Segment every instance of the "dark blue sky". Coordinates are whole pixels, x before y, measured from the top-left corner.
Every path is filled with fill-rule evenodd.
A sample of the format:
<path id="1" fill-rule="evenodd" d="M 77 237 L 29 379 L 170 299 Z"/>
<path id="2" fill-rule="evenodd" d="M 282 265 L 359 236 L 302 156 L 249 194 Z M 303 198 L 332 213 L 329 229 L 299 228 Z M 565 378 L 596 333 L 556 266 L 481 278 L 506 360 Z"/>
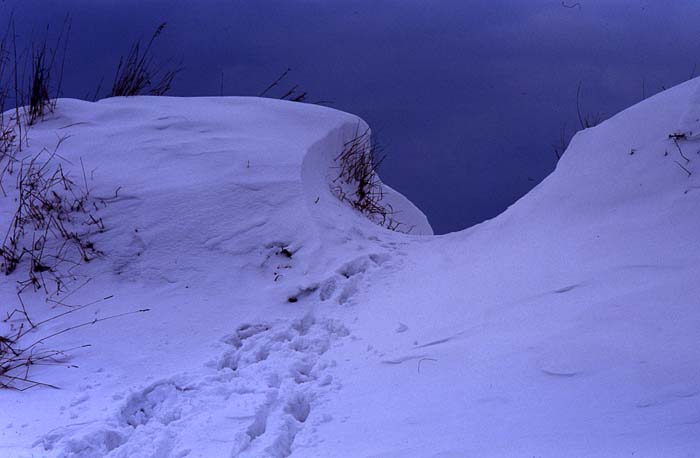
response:
<path id="1" fill-rule="evenodd" d="M 41 34 L 47 23 L 58 29 L 66 13 L 71 13 L 72 27 L 63 95 L 82 98 L 94 92 L 101 77 L 105 78 L 103 93 L 109 88 L 119 56 L 126 53 L 133 39 L 147 38 L 161 21 L 169 24 L 155 48 L 158 59 L 182 62 L 184 69 L 175 80 L 171 95 L 219 95 L 223 71 L 224 95 L 256 95 L 288 67 L 293 69 L 283 86 L 298 84 L 315 100 L 333 101 L 331 106 L 360 115 L 370 123 L 389 155 L 381 168 L 382 179 L 405 194 L 427 214 L 437 233 L 456 231 L 497 215 L 551 172 L 557 161 L 552 149 L 564 127 L 570 137 L 577 129 L 576 90 L 582 84 L 581 101 L 584 111 L 609 116 L 651 94 L 689 78 L 698 62 L 700 11 L 695 0 L 579 0 L 580 7 L 566 8 L 559 0 L 354 0 L 173 0 L 0 0 L 1 25 L 13 10 L 21 41 Z"/>

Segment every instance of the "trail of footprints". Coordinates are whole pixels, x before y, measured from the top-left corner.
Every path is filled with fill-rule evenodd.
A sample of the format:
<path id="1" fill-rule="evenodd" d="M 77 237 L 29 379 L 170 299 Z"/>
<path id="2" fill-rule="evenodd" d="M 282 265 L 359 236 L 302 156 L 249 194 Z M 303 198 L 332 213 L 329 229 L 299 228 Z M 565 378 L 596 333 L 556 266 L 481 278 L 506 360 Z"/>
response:
<path id="1" fill-rule="evenodd" d="M 249 370 L 255 372 L 247 378 L 254 379 L 262 377 L 267 388 L 264 401 L 255 408 L 252 420 L 244 431 L 236 434 L 232 457 L 285 457 L 291 455 L 291 447 L 296 435 L 308 420 L 315 399 L 326 391 L 332 389 L 332 378 L 326 371 L 330 363 L 319 358 L 329 349 L 334 338 L 348 336 L 348 331 L 336 321 L 330 320 L 319 323 L 310 315 L 280 330 L 266 325 L 244 326 L 226 340 L 232 348 L 220 359 L 219 369 L 228 369 L 241 373 Z M 267 361 L 269 367 L 263 367 Z"/>
<path id="2" fill-rule="evenodd" d="M 219 359 L 208 364 L 206 374 L 184 375 L 162 380 L 128 397 L 114 417 L 97 425 L 80 425 L 64 428 L 47 435 L 35 445 L 61 458 L 124 458 L 128 457 L 177 458 L 200 456 L 196 451 L 180 448 L 180 442 L 200 442 L 212 434 L 218 434 L 217 439 L 232 445 L 227 455 L 233 458 L 257 457 L 281 458 L 289 456 L 296 436 L 312 418 L 314 406 L 318 399 L 331 390 L 338 389 L 328 369 L 334 364 L 321 358 L 335 340 L 348 335 L 348 331 L 335 320 L 317 320 L 312 314 L 292 323 L 260 324 L 243 325 L 224 339 L 226 350 Z M 313 421 L 317 424 L 328 420 L 319 414 Z M 186 441 L 188 435 L 198 440 Z"/>
<path id="3" fill-rule="evenodd" d="M 224 456 L 235 458 L 282 458 L 290 456 L 298 433 L 310 423 L 319 424 L 329 420 L 320 412 L 314 416 L 314 408 L 328 392 L 339 389 L 330 372 L 335 363 L 322 357 L 335 341 L 350 334 L 338 320 L 319 319 L 310 314 L 296 321 L 242 325 L 232 334 L 222 339 L 225 349 L 222 355 L 197 374 L 184 374 L 155 382 L 148 387 L 129 395 L 112 418 L 93 424 L 80 424 L 59 429 L 47 435 L 34 445 L 58 458 L 193 458 L 202 456 L 199 451 L 183 448 L 183 444 L 213 440 L 228 444 L 228 450 Z M 314 297 L 322 302 L 334 299 L 340 304 L 346 304 L 356 293 L 365 273 L 385 264 L 391 257 L 387 254 L 373 254 L 360 257 L 343 265 L 335 274 L 312 286 L 299 289 L 294 301 Z M 210 437 L 212 432 L 219 435 L 215 438 Z"/>
<path id="4" fill-rule="evenodd" d="M 295 302 L 318 293 L 318 298 L 322 302 L 335 298 L 339 304 L 346 304 L 358 292 L 360 285 L 365 273 L 381 266 L 388 262 L 392 258 L 387 254 L 369 254 L 371 255 L 362 256 L 345 264 L 338 269 L 335 274 L 318 283 L 314 283 L 309 286 L 299 288 L 298 292 L 287 300 L 290 302 Z"/>

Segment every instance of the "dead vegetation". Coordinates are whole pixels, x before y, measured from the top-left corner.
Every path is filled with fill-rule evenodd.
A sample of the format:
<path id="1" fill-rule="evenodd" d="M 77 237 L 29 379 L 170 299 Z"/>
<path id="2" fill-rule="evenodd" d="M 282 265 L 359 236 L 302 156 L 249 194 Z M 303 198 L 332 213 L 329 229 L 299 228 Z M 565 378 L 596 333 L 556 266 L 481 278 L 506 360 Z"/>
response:
<path id="1" fill-rule="evenodd" d="M 265 88 L 262 92 L 258 94 L 258 97 L 272 97 L 287 101 L 311 103 L 321 105 L 329 105 L 333 103 L 329 101 L 319 100 L 313 101 L 308 98 L 308 92 L 300 88 L 299 84 L 294 84 L 285 90 L 279 91 L 283 81 L 285 81 L 292 71 L 292 68 L 287 68 L 282 74 Z"/>
<path id="2" fill-rule="evenodd" d="M 338 171 L 337 177 L 333 180 L 331 188 L 333 193 L 342 201 L 347 203 L 353 208 L 377 224 L 393 231 L 409 233 L 413 227 L 404 230 L 401 223 L 396 219 L 394 210 L 390 204 L 384 202 L 383 186 L 378 176 L 377 171 L 385 157 L 377 143 L 371 137 L 369 130 L 362 133 L 358 131 L 352 139 L 344 144 L 343 150 L 335 159 Z"/>
<path id="3" fill-rule="evenodd" d="M 85 325 L 84 323 L 70 326 L 61 331 L 46 336 L 36 330 L 45 324 L 82 308 L 67 306 L 53 299 L 67 293 L 69 283 L 75 279 L 72 272 L 75 267 L 100 255 L 92 239 L 94 234 L 104 231 L 105 227 L 97 212 L 105 204 L 91 198 L 85 174 L 82 181 L 73 178 L 64 170 L 63 161 L 57 152 L 63 140 L 60 140 L 53 152 L 43 150 L 35 155 L 20 159 L 18 149 L 4 157 L 6 176 L 14 178 L 14 186 L 8 190 L 5 199 L 12 199 L 16 204 L 15 211 L 7 220 L 7 228 L 0 247 L 0 272 L 15 279 L 17 306 L 13 307 L 6 303 L 0 304 L 5 309 L 0 326 L 0 388 L 9 388 L 22 390 L 37 386 L 53 386 L 31 379 L 30 370 L 34 366 L 52 364 L 65 364 L 68 353 L 80 347 L 59 350 L 45 348 L 44 343 L 53 337 Z M 25 303 L 25 293 L 35 300 L 36 294 L 69 309 L 50 318 L 39 321 L 33 318 Z"/>
<path id="4" fill-rule="evenodd" d="M 688 134 L 681 132 L 674 132 L 668 135 L 668 139 L 673 142 L 674 146 L 683 162 L 683 163 L 675 159 L 673 160 L 676 165 L 686 173 L 689 179 L 693 174 L 690 164 L 692 160 L 688 156 L 683 150 L 680 144 L 690 140 Z M 700 155 L 700 149 L 695 153 Z M 666 156 L 669 154 L 666 152 Z"/>
<path id="5" fill-rule="evenodd" d="M 584 110 L 581 105 L 581 87 L 582 85 L 580 81 L 577 89 L 576 102 L 577 114 L 579 122 L 581 129 L 585 129 L 589 128 L 594 127 L 601 123 L 605 118 L 603 114 L 598 112 L 588 112 Z"/>
<path id="6" fill-rule="evenodd" d="M 582 105 L 581 96 L 582 82 L 579 82 L 576 93 L 576 111 L 579 127 L 581 130 L 594 127 L 598 125 L 605 120 L 604 114 L 599 112 L 590 112 L 585 110 Z M 576 130 L 575 129 L 571 132 L 567 129 L 567 125 L 565 122 L 561 128 L 558 141 L 551 146 L 558 162 L 566 150 Z"/>
<path id="7" fill-rule="evenodd" d="M 23 121 L 30 126 L 43 119 L 46 114 L 53 113 L 56 107 L 56 101 L 61 94 L 63 74 L 69 35 L 71 27 L 70 18 L 66 17 L 58 34 L 51 45 L 49 39 L 49 27 L 46 28 L 46 34 L 40 41 L 31 43 L 28 50 L 18 51 L 14 19 L 11 19 L 8 29 L 12 31 L 11 44 L 11 53 L 9 52 L 10 40 L 7 34 L 2 39 L 3 43 L 0 47 L 5 59 L 5 65 L 12 62 L 12 77 L 13 89 L 12 94 L 15 106 L 15 125 L 21 129 Z M 6 100 L 10 92 L 5 89 Z M 20 111 L 25 118 L 20 120 Z M 3 88 L 9 87 L 3 84 Z"/>
<path id="8" fill-rule="evenodd" d="M 159 96 L 166 94 L 170 89 L 174 78 L 181 69 L 164 70 L 162 66 L 156 64 L 152 55 L 152 47 L 155 41 L 164 30 L 166 23 L 162 23 L 156 29 L 145 47 L 141 48 L 141 43 L 137 41 L 131 47 L 126 57 L 122 57 L 119 62 L 110 94 L 110 96 L 132 96 L 144 94 Z"/>
<path id="9" fill-rule="evenodd" d="M 73 367 L 67 362 L 71 352 L 90 346 L 84 345 L 61 349 L 47 347 L 46 343 L 58 336 L 80 328 L 129 314 L 145 312 L 146 309 L 83 321 L 78 320 L 77 313 L 87 307 L 110 298 L 111 296 L 83 305 L 71 305 L 65 301 L 75 290 L 69 292 L 69 286 L 78 280 L 73 271 L 77 266 L 91 261 L 103 254 L 97 249 L 93 237 L 105 231 L 105 225 L 98 212 L 107 205 L 106 199 L 92 197 L 87 176 L 81 160 L 82 177 L 76 178 L 69 175 L 63 165 L 68 162 L 60 156 L 58 151 L 64 141 L 64 136 L 52 151 L 43 150 L 32 156 L 19 160 L 17 149 L 3 159 L 13 165 L 6 175 L 14 178 L 14 186 L 4 198 L 16 201 L 16 208 L 9 221 L 0 249 L 0 272 L 15 278 L 17 307 L 4 303 L 0 304 L 0 310 L 4 309 L 0 318 L 0 388 L 20 390 L 41 386 L 57 388 L 52 384 L 37 380 L 30 374 L 33 367 L 49 365 L 61 365 Z M 24 303 L 27 296 L 34 302 L 42 299 L 57 311 L 47 318 L 36 320 L 32 315 L 31 308 Z M 69 324 L 57 331 L 46 333 L 46 324 L 54 322 L 76 313 L 77 324 Z"/>
<path id="10" fill-rule="evenodd" d="M 0 192 L 8 211 L 1 215 L 0 273 L 12 279 L 7 285 L 15 284 L 16 300 L 0 303 L 0 388 L 23 390 L 39 386 L 56 387 L 32 378 L 31 368 L 44 365 L 67 364 L 69 353 L 89 345 L 60 349 L 47 347 L 47 342 L 64 333 L 123 315 L 108 316 L 81 322 L 76 318 L 77 324 L 66 324 L 57 331 L 48 331 L 46 324 L 76 313 L 95 302 L 83 305 L 69 305 L 63 300 L 70 295 L 68 287 L 78 279 L 73 272 L 76 267 L 94 259 L 102 254 L 96 247 L 94 237 L 106 229 L 99 212 L 108 203 L 103 199 L 93 198 L 84 166 L 80 160 L 81 176 L 73 177 L 66 168 L 75 169 L 78 164 L 69 163 L 59 151 L 67 137 L 60 137 L 53 150 L 31 151 L 28 132 L 49 113 L 54 111 L 60 90 L 69 25 L 67 20 L 54 46 L 50 47 L 46 38 L 23 53 L 18 53 L 13 21 L 5 37 L 0 37 Z M 47 318 L 47 309 L 38 315 L 40 319 L 33 317 L 32 309 L 39 301 L 49 304 L 54 313 Z"/>
<path id="11" fill-rule="evenodd" d="M 6 329 L 0 337 L 0 389 L 7 389 L 23 391 L 40 386 L 51 388 L 59 388 L 55 385 L 37 380 L 29 373 L 34 367 L 56 365 L 71 367 L 78 367 L 69 363 L 71 353 L 91 346 L 87 344 L 61 349 L 47 348 L 45 344 L 58 336 L 74 331 L 78 329 L 133 314 L 148 312 L 148 308 L 82 321 L 48 334 L 38 335 L 37 331 L 44 328 L 48 324 L 70 315 L 75 314 L 88 307 L 109 300 L 113 296 L 107 296 L 86 304 L 78 305 L 70 305 L 60 301 L 52 300 L 56 305 L 63 307 L 64 311 L 56 313 L 41 321 L 32 321 L 23 303 L 21 309 L 14 309 L 3 318 L 2 322 Z M 21 294 L 17 295 L 21 303 Z"/>
<path id="12" fill-rule="evenodd" d="M 21 264 L 25 265 L 26 279 L 19 282 L 22 288 L 47 289 L 47 275 L 58 291 L 62 290 L 61 275 L 56 275 L 59 271 L 70 272 L 70 267 L 83 262 L 88 262 L 100 254 L 91 239 L 93 234 L 105 231 L 104 223 L 97 213 L 100 207 L 97 200 L 91 199 L 86 177 L 80 185 L 65 172 L 62 163 L 57 157 L 57 151 L 60 145 L 60 140 L 54 152 L 44 151 L 30 158 L 21 160 L 17 166 L 15 185 L 17 207 L 10 221 L 0 249 L 0 272 L 9 275 L 16 271 Z M 68 269 L 61 269 L 61 265 L 68 265 Z"/>
<path id="13" fill-rule="evenodd" d="M 43 118 L 46 113 L 53 113 L 56 106 L 56 101 L 60 95 L 67 47 L 70 30 L 70 22 L 67 17 L 54 46 L 50 48 L 46 37 L 37 45 L 32 45 L 31 72 L 29 79 L 28 99 L 26 104 L 27 108 L 28 124 L 31 125 Z M 61 54 L 59 56 L 59 48 L 63 47 Z M 53 98 L 51 95 L 52 87 L 54 91 Z"/>

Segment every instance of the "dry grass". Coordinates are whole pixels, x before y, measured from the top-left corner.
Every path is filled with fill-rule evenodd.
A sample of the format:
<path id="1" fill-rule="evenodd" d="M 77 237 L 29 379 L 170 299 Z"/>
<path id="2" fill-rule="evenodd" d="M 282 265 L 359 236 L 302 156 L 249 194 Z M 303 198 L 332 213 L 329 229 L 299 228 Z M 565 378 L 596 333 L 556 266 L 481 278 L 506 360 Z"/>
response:
<path id="1" fill-rule="evenodd" d="M 151 51 L 154 43 L 164 30 L 166 23 L 162 23 L 157 28 L 143 50 L 139 42 L 134 43 L 126 57 L 120 59 L 111 91 L 110 96 L 133 96 L 146 93 L 150 95 L 164 95 L 170 90 L 172 83 L 180 68 L 165 71 L 154 62 Z"/>
<path id="2" fill-rule="evenodd" d="M 343 150 L 335 159 L 338 170 L 338 176 L 333 180 L 332 191 L 341 201 L 345 202 L 372 221 L 390 230 L 409 233 L 413 227 L 404 230 L 401 223 L 396 220 L 394 210 L 390 204 L 383 202 L 384 198 L 383 187 L 378 175 L 377 171 L 385 157 L 377 143 L 373 141 L 368 131 L 362 133 L 358 131 L 352 139 L 345 144 Z"/>

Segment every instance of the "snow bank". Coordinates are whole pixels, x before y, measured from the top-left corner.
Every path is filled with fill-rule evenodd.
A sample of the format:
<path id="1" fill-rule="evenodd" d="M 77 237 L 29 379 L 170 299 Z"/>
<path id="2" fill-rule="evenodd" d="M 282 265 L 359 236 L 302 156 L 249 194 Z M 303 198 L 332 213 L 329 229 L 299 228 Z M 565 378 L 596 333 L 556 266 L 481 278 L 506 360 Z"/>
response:
<path id="1" fill-rule="evenodd" d="M 696 103 L 700 81 L 696 79 L 649 99 L 576 136 L 553 174 L 499 217 L 461 232 L 411 243 L 400 250 L 404 257 L 403 266 L 364 290 L 351 331 L 359 340 L 338 350 L 338 359 L 358 360 L 357 368 L 347 370 L 344 393 L 330 402 L 329 411 L 347 420 L 341 427 L 327 426 L 318 433 L 328 440 L 306 456 L 421 457 L 501 457 L 508 456 L 575 457 L 694 457 L 700 449 L 700 302 L 700 242 L 700 167 L 700 144 L 692 137 L 675 141 L 668 136 L 685 130 L 689 119 L 700 119 Z"/>
<path id="2" fill-rule="evenodd" d="M 50 342 L 58 349 L 91 343 L 91 350 L 77 353 L 70 369 L 38 367 L 32 374 L 63 389 L 58 391 L 36 389 L 29 393 L 0 392 L 0 416 L 7 424 L 0 431 L 0 456 L 183 456 L 189 446 L 218 433 L 209 423 L 198 424 L 203 406 L 220 421 L 238 423 L 228 438 L 191 452 L 197 456 L 228 456 L 237 446 L 239 455 L 255 456 L 265 447 L 288 449 L 298 427 L 288 423 L 310 414 L 310 402 L 333 385 L 320 368 L 329 363 L 319 360 L 337 336 L 347 332 L 330 317 L 321 317 L 304 298 L 322 295 L 323 301 L 346 302 L 355 294 L 358 285 L 347 279 L 376 261 L 352 240 L 364 232 L 388 233 L 331 195 L 330 185 L 337 168 L 333 161 L 363 121 L 355 116 L 318 106 L 254 98 L 197 98 L 138 97 L 106 99 L 96 103 L 59 99 L 57 112 L 31 128 L 23 158 L 44 150 L 59 153 L 55 160 L 78 182 L 87 181 L 107 230 L 93 240 L 105 257 L 72 271 L 69 306 L 98 302 L 37 332 L 47 334 L 87 320 L 149 308 L 149 315 L 129 316 L 60 336 Z M 65 311 L 36 294 L 25 297 L 35 318 L 49 317 Z M 423 233 L 432 233 L 424 215 L 407 203 L 400 216 Z M 13 304 L 15 275 L 3 279 L 2 303 Z M 11 195 L 3 201 L 0 213 L 5 228 L 16 206 Z M 232 396 L 247 404 L 253 421 L 224 402 Z M 201 388 L 191 400 L 178 394 L 191 384 Z M 265 330 L 243 344 L 246 329 Z M 319 386 L 296 388 L 299 383 L 318 379 Z M 344 271 L 348 262 L 358 262 L 357 271 Z M 394 201 L 407 200 L 390 190 Z M 290 380 L 288 371 L 303 373 Z M 279 431 L 267 424 L 278 420 Z"/>

